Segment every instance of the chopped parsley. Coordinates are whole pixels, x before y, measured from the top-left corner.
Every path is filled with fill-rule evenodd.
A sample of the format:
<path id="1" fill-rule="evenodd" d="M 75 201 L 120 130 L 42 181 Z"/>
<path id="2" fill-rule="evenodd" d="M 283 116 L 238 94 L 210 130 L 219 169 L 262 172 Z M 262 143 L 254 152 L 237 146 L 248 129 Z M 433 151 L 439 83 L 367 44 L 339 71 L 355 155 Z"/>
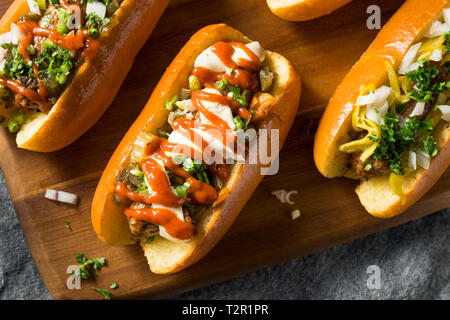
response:
<path id="1" fill-rule="evenodd" d="M 87 259 L 85 255 L 81 253 L 79 253 L 75 255 L 77 262 L 81 263 L 76 270 L 71 273 L 72 275 L 78 272 L 79 272 L 80 275 L 82 279 L 87 279 L 94 275 L 95 275 L 95 271 L 99 270 L 105 266 L 107 262 L 105 258 L 101 258 Z"/>
<path id="2" fill-rule="evenodd" d="M 411 151 L 415 151 L 421 148 L 432 157 L 436 155 L 438 151 L 436 146 L 436 142 L 430 134 L 433 129 L 433 127 L 428 119 L 421 121 L 415 118 L 409 118 L 402 126 L 399 117 L 395 112 L 388 112 L 384 118 L 384 124 L 380 125 L 381 131 L 381 139 L 378 146 L 372 157 L 377 160 L 387 160 L 390 164 L 390 170 L 394 173 L 400 175 L 405 174 L 406 170 L 404 166 L 406 152 Z"/>
<path id="3" fill-rule="evenodd" d="M 422 146 L 421 149 L 427 154 L 431 157 L 435 157 L 437 155 L 438 151 L 437 143 L 435 139 L 430 135 L 426 135 L 428 136 L 425 136 L 422 142 Z"/>
<path id="4" fill-rule="evenodd" d="M 444 39 L 445 39 L 444 43 L 444 47 L 446 51 L 446 52 L 450 52 L 450 32 L 448 32 L 444 34 Z"/>
<path id="5" fill-rule="evenodd" d="M 70 224 L 70 222 L 66 220 L 64 220 L 65 225 L 68 230 L 72 231 Z"/>
<path id="6" fill-rule="evenodd" d="M 110 287 L 112 289 L 117 289 L 119 287 L 117 283 L 115 282 L 111 284 Z"/>
<path id="7" fill-rule="evenodd" d="M 154 241 L 154 237 L 153 236 L 146 239 L 146 244 L 149 244 L 153 242 Z"/>
<path id="8" fill-rule="evenodd" d="M 419 60 L 419 68 L 413 71 L 406 73 L 407 79 L 415 83 L 415 88 L 413 89 L 407 90 L 407 94 L 413 99 L 417 101 L 423 102 L 427 102 L 433 99 L 435 95 L 440 93 L 446 89 L 450 89 L 450 81 L 441 81 L 438 68 L 435 66 L 430 66 L 429 62 L 424 60 Z"/>
<path id="9" fill-rule="evenodd" d="M 109 290 L 100 288 L 91 287 L 91 289 L 101 293 L 104 297 L 105 300 L 111 300 L 112 293 Z"/>

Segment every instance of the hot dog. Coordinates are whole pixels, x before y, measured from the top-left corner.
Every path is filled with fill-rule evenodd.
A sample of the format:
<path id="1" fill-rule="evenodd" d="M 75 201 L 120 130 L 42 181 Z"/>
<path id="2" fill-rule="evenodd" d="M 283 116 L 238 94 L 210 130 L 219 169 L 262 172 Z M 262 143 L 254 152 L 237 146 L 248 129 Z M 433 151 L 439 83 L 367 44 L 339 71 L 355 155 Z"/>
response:
<path id="1" fill-rule="evenodd" d="M 129 130 L 109 161 L 98 185 L 93 201 L 91 214 L 93 226 L 99 238 L 107 244 L 120 245 L 141 242 L 151 270 L 156 273 L 172 273 L 184 269 L 204 256 L 219 240 L 230 226 L 263 177 L 260 172 L 260 164 L 238 163 L 239 155 L 227 141 L 234 141 L 239 132 L 248 132 L 249 128 L 262 129 L 279 129 L 279 141 L 283 143 L 294 120 L 300 97 L 301 81 L 293 66 L 279 54 L 264 50 L 258 42 L 249 40 L 238 31 L 224 24 L 206 26 L 192 36 L 167 69 L 141 114 Z M 208 147 L 220 158 L 207 164 L 204 156 Z M 218 163 L 221 158 L 231 159 L 231 163 Z M 243 158 L 248 157 L 248 152 L 240 153 Z M 182 146 L 182 151 L 175 149 Z"/>
<path id="2" fill-rule="evenodd" d="M 283 0 L 267 0 L 268 7 L 273 13 L 284 20 L 293 21 L 305 21 L 314 19 L 330 13 L 350 2 L 352 0 L 329 0 L 325 1 L 321 0 L 293 0 L 289 1 Z"/>
<path id="3" fill-rule="evenodd" d="M 168 0 L 107 0 L 80 1 L 76 0 L 15 0 L 0 21 L 0 125 L 8 127 L 9 131 L 17 134 L 16 140 L 18 147 L 40 152 L 48 152 L 60 149 L 73 142 L 93 125 L 100 117 L 112 101 L 133 62 L 135 56 L 150 34 L 168 3 Z"/>
<path id="4" fill-rule="evenodd" d="M 346 76 L 333 95 L 320 122 L 315 138 L 314 155 L 316 166 L 323 175 L 330 178 L 342 176 L 362 180 L 355 190 L 361 202 L 368 212 L 376 217 L 389 218 L 399 214 L 412 205 L 430 189 L 447 168 L 450 161 L 449 130 L 449 65 L 450 13 L 447 0 L 435 0 L 429 1 L 409 0 L 401 7 L 384 27 L 371 45 Z"/>

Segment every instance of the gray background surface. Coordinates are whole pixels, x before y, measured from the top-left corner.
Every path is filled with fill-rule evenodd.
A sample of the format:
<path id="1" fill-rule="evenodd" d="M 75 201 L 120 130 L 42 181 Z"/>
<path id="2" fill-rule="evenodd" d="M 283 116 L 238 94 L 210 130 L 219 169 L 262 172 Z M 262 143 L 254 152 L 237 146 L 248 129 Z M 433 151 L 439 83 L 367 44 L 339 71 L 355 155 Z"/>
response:
<path id="1" fill-rule="evenodd" d="M 450 299 L 450 208 L 431 215 L 373 235 L 311 255 L 297 259 L 214 285 L 182 294 L 172 298 L 179 299 Z M 41 279 L 33 261 L 14 211 L 1 171 L 0 172 L 0 299 L 52 299 Z M 381 289 L 368 289 L 366 284 L 369 276 L 366 269 L 372 265 L 380 266 L 381 273 Z"/>

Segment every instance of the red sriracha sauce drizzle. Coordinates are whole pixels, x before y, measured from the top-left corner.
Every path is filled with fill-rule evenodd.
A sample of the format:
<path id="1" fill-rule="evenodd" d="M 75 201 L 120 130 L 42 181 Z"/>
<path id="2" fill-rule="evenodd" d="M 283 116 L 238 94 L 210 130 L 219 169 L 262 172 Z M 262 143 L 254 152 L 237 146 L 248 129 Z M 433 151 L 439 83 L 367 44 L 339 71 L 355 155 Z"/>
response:
<path id="1" fill-rule="evenodd" d="M 166 138 L 160 138 L 146 146 L 146 153 L 149 157 L 140 164 L 151 190 L 147 196 L 132 191 L 122 182 L 116 183 L 115 192 L 121 199 L 128 198 L 135 202 L 154 203 L 169 207 L 179 207 L 187 203 L 206 204 L 212 204 L 218 197 L 216 189 L 210 185 L 198 180 L 171 160 L 165 153 L 180 149 L 178 145 L 170 143 Z M 232 131 L 228 123 L 205 107 L 201 101 L 215 102 L 229 107 L 245 120 L 251 119 L 250 112 L 236 101 L 229 97 L 214 93 L 201 90 L 191 92 L 191 99 L 194 106 L 211 124 L 200 123 L 198 116 L 194 119 L 178 118 L 172 122 L 172 129 L 180 133 L 199 149 L 183 145 L 182 150 L 183 154 L 194 159 L 202 159 L 203 153 L 207 145 L 201 138 L 201 146 L 196 145 L 195 133 L 193 129 L 205 130 L 214 129 L 219 135 L 222 141 Z M 258 85 L 257 81 L 248 70 L 257 71 L 261 66 L 260 60 L 247 46 L 239 42 L 219 42 L 212 46 L 213 51 L 226 66 L 233 69 L 232 76 L 216 72 L 200 67 L 195 68 L 192 73 L 199 79 L 204 87 L 214 88 L 214 82 L 225 78 L 231 85 L 237 85 L 243 89 L 255 90 Z M 155 208 L 133 209 L 125 208 L 124 213 L 128 217 L 163 226 L 170 236 L 183 240 L 190 239 L 195 233 L 195 227 L 189 217 L 186 221 L 179 219 L 175 212 L 162 208 Z M 164 168 L 157 162 L 162 162 L 172 173 L 185 179 L 190 185 L 187 198 L 182 198 L 174 194 Z M 212 173 L 225 181 L 229 178 L 230 172 L 226 164 L 214 164 L 209 167 Z M 234 47 L 240 47 L 251 60 L 240 59 L 236 64 L 231 58 L 234 51 Z M 233 139 L 237 138 L 233 134 Z"/>
<path id="2" fill-rule="evenodd" d="M 127 198 L 137 202 L 143 202 L 148 204 L 157 203 L 169 207 L 178 207 L 191 201 L 196 203 L 211 204 L 217 199 L 217 192 L 213 187 L 206 183 L 199 181 L 186 171 L 177 165 L 165 154 L 164 150 L 168 150 L 174 147 L 165 138 L 161 138 L 155 143 L 147 146 L 146 154 L 151 156 L 142 162 L 141 166 L 147 181 L 151 188 L 148 196 L 143 195 L 129 190 L 123 182 L 117 183 L 115 189 L 118 196 L 123 199 Z M 174 211 L 166 209 L 158 208 L 130 209 L 126 208 L 125 214 L 138 220 L 142 220 L 150 223 L 163 226 L 166 230 L 168 234 L 179 239 L 184 240 L 190 239 L 195 233 L 195 228 L 189 217 L 186 221 L 180 220 Z M 188 193 L 189 198 L 182 198 L 173 193 L 164 168 L 160 166 L 157 160 L 162 161 L 165 167 L 169 168 L 173 173 L 186 179 L 190 186 Z"/>
<path id="3" fill-rule="evenodd" d="M 46 37 L 56 44 L 69 50 L 73 50 L 77 51 L 83 49 L 81 56 L 91 60 L 97 54 L 100 44 L 98 41 L 90 37 L 88 30 L 80 30 L 76 33 L 73 31 L 66 35 L 61 34 L 55 30 L 41 27 L 34 21 L 25 21 L 16 23 L 24 36 L 19 44 L 18 49 L 20 53 L 24 58 L 26 62 L 31 62 L 34 73 L 38 81 L 38 90 L 37 92 L 24 86 L 17 81 L 0 76 L 0 84 L 3 85 L 25 97 L 31 101 L 39 104 L 42 112 L 48 112 L 47 95 L 48 93 L 39 76 L 39 71 L 35 63 L 31 60 L 30 56 L 26 50 L 27 46 L 32 43 L 35 36 Z M 63 8 L 70 7 L 64 0 L 60 0 L 60 3 Z"/>

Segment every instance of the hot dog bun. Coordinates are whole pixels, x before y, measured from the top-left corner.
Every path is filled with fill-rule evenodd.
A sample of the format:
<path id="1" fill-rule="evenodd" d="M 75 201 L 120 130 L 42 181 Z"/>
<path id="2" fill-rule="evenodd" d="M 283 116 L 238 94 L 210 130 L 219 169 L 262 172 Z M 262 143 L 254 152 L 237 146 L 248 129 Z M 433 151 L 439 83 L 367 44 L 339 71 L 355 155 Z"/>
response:
<path id="1" fill-rule="evenodd" d="M 350 2 L 352 0 L 326 0 L 328 1 L 318 0 L 267 0 L 267 4 L 272 12 L 279 17 L 285 20 L 292 21 L 305 21 L 317 18 L 330 13 Z"/>
<path id="2" fill-rule="evenodd" d="M 448 0 L 433 0 L 424 2 L 420 0 L 409 0 L 400 8 L 384 27 L 370 46 L 360 59 L 352 68 L 338 87 L 331 99 L 321 120 L 315 137 L 314 152 L 314 160 L 319 171 L 326 177 L 330 178 L 344 176 L 352 178 L 354 174 L 347 164 L 348 155 L 339 151 L 338 146 L 348 141 L 349 137 L 347 133 L 351 127 L 351 119 L 354 104 L 362 88 L 367 85 L 373 83 L 377 88 L 388 81 L 385 65 L 385 61 L 389 61 L 397 68 L 410 46 L 422 38 L 423 33 L 430 24 L 448 4 Z M 407 200 L 403 205 L 400 198 L 394 194 L 389 184 L 389 176 L 383 176 L 362 181 L 356 190 L 361 202 L 368 212 L 377 217 L 384 218 L 392 217 L 402 212 L 413 204 L 428 191 L 448 167 L 450 160 L 449 136 L 450 132 L 448 125 L 441 124 L 435 131 L 435 137 L 438 143 L 439 153 L 432 161 L 428 170 L 419 170 L 412 176 L 406 177 L 403 186 Z"/>
<path id="3" fill-rule="evenodd" d="M 71 83 L 65 90 L 47 115 L 41 113 L 35 118 L 25 124 L 17 134 L 16 141 L 20 148 L 41 152 L 50 152 L 63 148 L 74 141 L 95 124 L 111 103 L 132 65 L 136 55 L 151 33 L 160 17 L 168 4 L 168 0 L 124 0 L 112 19 L 111 28 L 100 36 L 101 46 L 95 58 L 86 61 L 77 71 Z M 11 24 L 30 11 L 26 0 L 15 0 L 0 21 L 0 33 L 7 32 Z"/>
<path id="4" fill-rule="evenodd" d="M 111 158 L 100 180 L 92 205 L 92 221 L 94 229 L 101 240 L 108 244 L 118 245 L 129 244 L 135 241 L 131 234 L 122 208 L 112 203 L 115 182 L 120 170 L 128 162 L 132 145 L 138 134 L 144 130 L 156 134 L 157 129 L 165 124 L 169 112 L 163 107 L 164 98 L 174 96 L 186 85 L 188 77 L 193 68 L 196 57 L 204 50 L 218 41 L 238 41 L 246 43 L 251 41 L 238 31 L 224 24 L 206 26 L 191 37 L 167 69 L 142 112 L 125 136 Z M 175 243 L 158 236 L 149 244 L 141 243 L 152 272 L 165 274 L 179 271 L 198 261 L 218 242 L 233 222 L 263 177 L 260 174 L 258 165 L 235 165 L 230 179 L 225 187 L 231 191 L 227 199 L 215 208 L 211 207 L 202 217 L 197 227 L 197 235 L 187 243 Z M 295 117 L 299 102 L 301 87 L 300 77 L 290 62 L 277 53 L 266 51 L 266 57 L 263 64 L 268 65 L 277 75 L 270 93 L 275 97 L 276 102 L 269 116 L 262 126 L 266 128 L 280 128 L 280 143 L 282 144 L 287 136 Z"/>

